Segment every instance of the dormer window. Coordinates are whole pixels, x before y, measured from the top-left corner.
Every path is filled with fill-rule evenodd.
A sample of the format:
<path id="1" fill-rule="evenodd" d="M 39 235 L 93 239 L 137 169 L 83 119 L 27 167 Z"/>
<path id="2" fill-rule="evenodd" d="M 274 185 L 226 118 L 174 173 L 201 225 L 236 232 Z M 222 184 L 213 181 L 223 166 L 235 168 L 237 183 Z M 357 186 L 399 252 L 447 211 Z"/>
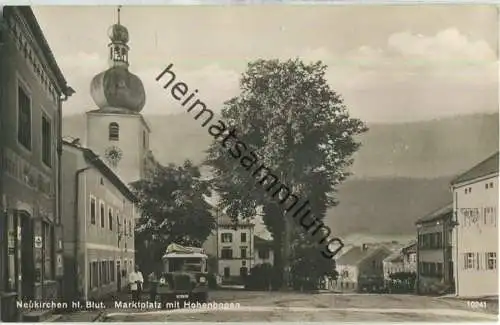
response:
<path id="1" fill-rule="evenodd" d="M 109 140 L 114 141 L 118 141 L 119 139 L 119 127 L 118 123 L 114 122 L 113 122 L 109 124 Z"/>

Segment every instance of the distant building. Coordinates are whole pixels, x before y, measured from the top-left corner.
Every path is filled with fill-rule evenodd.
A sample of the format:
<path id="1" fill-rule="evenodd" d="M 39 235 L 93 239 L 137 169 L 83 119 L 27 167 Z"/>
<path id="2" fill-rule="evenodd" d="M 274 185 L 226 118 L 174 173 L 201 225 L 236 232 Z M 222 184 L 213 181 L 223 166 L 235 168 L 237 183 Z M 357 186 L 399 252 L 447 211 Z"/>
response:
<path id="1" fill-rule="evenodd" d="M 339 275 L 337 280 L 333 289 L 337 291 L 348 292 L 357 292 L 361 291 L 366 287 L 370 287 L 374 285 L 379 286 L 383 286 L 383 260 L 391 254 L 391 250 L 382 245 L 374 246 L 362 245 L 361 247 L 357 246 L 353 247 L 336 260 L 336 269 Z"/>
<path id="2" fill-rule="evenodd" d="M 60 152 L 62 104 L 74 91 L 69 87 L 56 61 L 30 6 L 0 6 L 0 192 L 0 321 L 19 320 L 19 314 L 15 304 L 15 300 L 40 301 L 57 300 L 60 294 L 63 271 L 62 258 L 62 231 L 60 223 Z"/>
<path id="3" fill-rule="evenodd" d="M 214 272 L 221 277 L 223 282 L 230 283 L 242 283 L 244 277 L 248 275 L 250 270 L 254 265 L 255 256 L 254 245 L 254 224 L 250 221 L 239 221 L 235 223 L 225 214 L 220 213 L 216 218 L 217 222 L 216 228 L 203 245 L 203 247 L 209 256 L 216 260 Z"/>
<path id="4" fill-rule="evenodd" d="M 64 282 L 65 298 L 71 301 L 77 299 L 96 299 L 118 291 L 127 285 L 127 275 L 134 268 L 134 206 L 135 198 L 126 185 L 112 170 L 104 161 L 91 150 L 73 143 L 63 142 L 63 181 L 64 187 L 62 213 L 62 221 L 64 228 L 64 255 L 65 271 Z"/>
<path id="5" fill-rule="evenodd" d="M 406 272 L 412 273 L 416 273 L 417 271 L 417 241 L 413 241 L 401 249 L 401 252 L 403 256 L 403 260 L 404 270 Z"/>
<path id="6" fill-rule="evenodd" d="M 418 243 L 417 254 L 418 271 L 417 274 L 417 291 L 422 294 L 433 293 L 441 293 L 448 292 L 454 288 L 453 271 L 452 245 L 453 217 L 453 206 L 451 203 L 439 209 L 420 219 L 416 222 Z"/>
<path id="7" fill-rule="evenodd" d="M 499 193 L 498 189 L 499 163 L 499 152 L 493 155 L 456 178 L 452 181 L 453 199 L 453 209 L 457 224 L 455 235 L 456 246 L 455 253 L 456 263 L 455 267 L 456 287 L 456 295 L 464 297 L 474 297 L 494 295 L 498 295 L 498 271 L 497 266 L 498 244 L 498 205 Z"/>
<path id="8" fill-rule="evenodd" d="M 274 261 L 273 243 L 272 240 L 267 240 L 255 235 L 254 238 L 254 265 L 263 264 L 268 264 L 273 265 Z"/>
<path id="9" fill-rule="evenodd" d="M 404 260 L 403 255 L 399 252 L 393 252 L 393 253 L 383 260 L 384 278 L 385 281 L 389 281 L 390 279 L 391 274 L 400 273 L 400 272 L 404 272 Z"/>
<path id="10" fill-rule="evenodd" d="M 417 242 L 413 241 L 399 249 L 396 250 L 383 261 L 384 275 L 384 279 L 387 284 L 391 279 L 391 275 L 398 273 L 416 273 L 416 243 Z"/>

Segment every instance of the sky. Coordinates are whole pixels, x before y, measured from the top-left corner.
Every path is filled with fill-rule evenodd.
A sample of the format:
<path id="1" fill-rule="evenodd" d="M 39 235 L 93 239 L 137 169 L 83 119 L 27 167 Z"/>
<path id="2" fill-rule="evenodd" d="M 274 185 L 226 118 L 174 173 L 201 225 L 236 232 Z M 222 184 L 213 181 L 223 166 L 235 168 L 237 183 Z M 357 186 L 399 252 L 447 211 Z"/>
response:
<path id="1" fill-rule="evenodd" d="M 187 83 L 190 90 L 199 89 L 198 96 L 215 111 L 220 110 L 224 102 L 239 93 L 239 79 L 250 61 L 258 59 L 279 59 L 300 58 L 306 61 L 322 60 L 328 66 L 327 79 L 333 89 L 342 95 L 352 116 L 360 118 L 367 122 L 401 122 L 432 119 L 454 115 L 498 111 L 498 14 L 495 6 L 447 5 L 366 6 L 356 5 L 343 6 L 325 5 L 296 6 L 278 5 L 255 5 L 251 6 L 124 6 L 121 11 L 121 23 L 128 28 L 130 35 L 130 71 L 143 79 L 147 97 L 143 114 L 175 114 L 185 112 L 178 102 L 155 81 L 156 76 L 171 62 L 178 79 Z M 78 92 L 64 105 L 64 114 L 75 114 L 97 108 L 90 95 L 90 83 L 94 75 L 108 68 L 107 57 L 108 29 L 117 19 L 116 6 L 44 6 L 32 8 L 68 82 Z"/>

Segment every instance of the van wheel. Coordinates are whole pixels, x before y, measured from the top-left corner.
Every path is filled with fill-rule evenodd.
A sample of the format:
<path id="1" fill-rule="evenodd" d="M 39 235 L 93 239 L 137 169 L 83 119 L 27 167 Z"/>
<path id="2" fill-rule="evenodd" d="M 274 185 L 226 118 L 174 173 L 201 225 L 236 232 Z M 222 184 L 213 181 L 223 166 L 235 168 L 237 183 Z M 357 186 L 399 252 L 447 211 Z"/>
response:
<path id="1" fill-rule="evenodd" d="M 196 301 L 200 303 L 206 303 L 208 299 L 208 294 L 206 293 L 197 293 L 195 297 Z"/>
<path id="2" fill-rule="evenodd" d="M 166 295 L 161 295 L 159 296 L 160 300 L 161 304 L 162 304 L 162 308 L 165 309 L 167 308 L 168 298 Z"/>

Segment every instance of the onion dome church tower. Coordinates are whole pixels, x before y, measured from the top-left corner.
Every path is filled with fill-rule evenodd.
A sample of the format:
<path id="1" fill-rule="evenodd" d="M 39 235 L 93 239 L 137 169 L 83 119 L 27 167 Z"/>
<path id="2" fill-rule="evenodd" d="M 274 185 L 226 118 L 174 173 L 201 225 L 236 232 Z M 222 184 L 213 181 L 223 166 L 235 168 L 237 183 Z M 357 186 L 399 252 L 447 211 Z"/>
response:
<path id="1" fill-rule="evenodd" d="M 118 22 L 109 28 L 109 68 L 98 74 L 92 79 L 90 87 L 91 95 L 98 109 L 87 112 L 87 146 L 103 157 L 125 183 L 131 183 L 146 177 L 148 159 L 150 155 L 149 144 L 150 127 L 144 118 L 140 113 L 145 105 L 146 95 L 143 84 L 139 77 L 129 71 L 129 33 L 126 27 L 120 24 L 120 7 L 118 7 Z"/>

